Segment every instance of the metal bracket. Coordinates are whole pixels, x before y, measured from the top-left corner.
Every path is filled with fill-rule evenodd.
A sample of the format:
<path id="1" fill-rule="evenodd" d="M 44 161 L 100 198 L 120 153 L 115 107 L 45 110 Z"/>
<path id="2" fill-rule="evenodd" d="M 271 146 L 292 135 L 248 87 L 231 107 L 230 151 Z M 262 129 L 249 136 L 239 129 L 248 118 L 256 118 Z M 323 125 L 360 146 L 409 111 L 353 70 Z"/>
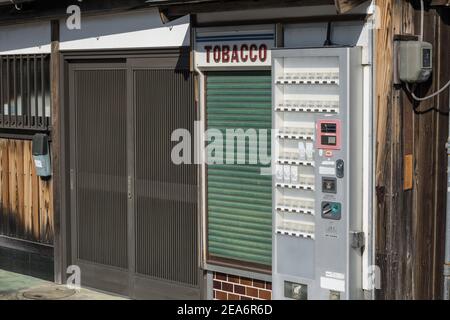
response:
<path id="1" fill-rule="evenodd" d="M 357 249 L 361 248 L 365 246 L 365 237 L 364 232 L 360 232 L 352 231 L 350 232 L 351 240 L 351 244 L 352 248 Z"/>

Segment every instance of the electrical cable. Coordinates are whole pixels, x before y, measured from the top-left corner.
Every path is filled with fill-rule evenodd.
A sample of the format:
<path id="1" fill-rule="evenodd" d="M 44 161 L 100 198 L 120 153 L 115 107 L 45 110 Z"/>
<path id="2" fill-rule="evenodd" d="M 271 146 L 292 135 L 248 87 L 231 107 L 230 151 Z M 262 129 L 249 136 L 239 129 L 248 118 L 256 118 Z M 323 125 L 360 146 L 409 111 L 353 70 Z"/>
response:
<path id="1" fill-rule="evenodd" d="M 409 84 L 406 84 L 406 88 L 412 98 L 417 101 L 424 101 L 436 96 L 444 91 L 449 85 L 450 87 L 450 80 L 446 85 L 433 94 L 426 97 L 422 97 L 422 98 L 416 96 L 413 92 L 414 91 L 410 89 Z M 417 110 L 418 106 L 413 106 L 414 113 L 419 115 L 429 113 L 427 112 L 435 111 L 443 115 L 449 115 L 450 105 L 450 89 L 449 91 L 449 107 L 448 105 L 449 110 L 442 110 L 437 107 L 432 107 L 425 110 Z"/>
<path id="2" fill-rule="evenodd" d="M 408 83 L 407 82 L 406 87 L 409 92 L 414 99 L 414 100 L 419 101 L 424 101 L 434 97 L 438 95 L 443 92 L 446 88 L 450 86 L 450 81 L 444 85 L 444 86 L 434 93 L 424 97 L 417 97 L 410 88 Z"/>
<path id="3" fill-rule="evenodd" d="M 331 21 L 329 21 L 327 25 L 327 32 L 326 39 L 324 43 L 325 48 L 327 46 L 332 46 L 334 45 L 331 39 L 331 31 L 332 27 L 331 25 Z"/>

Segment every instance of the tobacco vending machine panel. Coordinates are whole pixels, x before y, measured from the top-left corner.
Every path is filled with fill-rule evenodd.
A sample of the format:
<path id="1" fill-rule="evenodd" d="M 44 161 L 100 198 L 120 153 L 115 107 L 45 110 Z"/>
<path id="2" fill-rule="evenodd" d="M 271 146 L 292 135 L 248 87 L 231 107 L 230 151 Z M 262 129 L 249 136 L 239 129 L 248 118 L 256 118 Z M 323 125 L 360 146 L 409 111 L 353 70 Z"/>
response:
<path id="1" fill-rule="evenodd" d="M 273 66 L 273 123 L 275 127 L 273 159 L 274 176 L 273 181 L 273 215 L 274 219 L 273 254 L 273 299 L 362 299 L 361 278 L 361 259 L 364 248 L 364 236 L 362 232 L 362 118 L 363 117 L 361 47 L 346 48 L 293 49 L 272 50 Z"/>

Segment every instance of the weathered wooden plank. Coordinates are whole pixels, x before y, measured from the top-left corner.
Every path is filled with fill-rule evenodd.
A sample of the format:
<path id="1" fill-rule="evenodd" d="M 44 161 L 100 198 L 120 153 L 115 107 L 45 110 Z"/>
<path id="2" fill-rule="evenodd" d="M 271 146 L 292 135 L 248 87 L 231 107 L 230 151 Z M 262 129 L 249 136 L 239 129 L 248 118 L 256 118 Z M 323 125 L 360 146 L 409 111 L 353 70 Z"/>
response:
<path id="1" fill-rule="evenodd" d="M 18 228 L 17 216 L 17 173 L 15 161 L 16 159 L 16 144 L 14 140 L 11 140 L 8 146 L 9 159 L 9 200 L 10 206 L 9 224 L 10 228 L 9 233 L 10 236 L 17 236 L 17 226 Z"/>
<path id="2" fill-rule="evenodd" d="M 405 208 L 405 200 L 409 195 L 403 192 L 404 182 L 402 173 L 404 169 L 403 158 L 403 136 L 402 132 L 404 123 L 403 115 L 404 109 L 402 102 L 402 92 L 393 86 L 393 38 L 395 34 L 401 34 L 405 32 L 404 16 L 409 10 L 405 10 L 406 2 L 393 0 L 376 1 L 380 10 L 380 29 L 376 31 L 377 47 L 376 57 L 377 72 L 376 76 L 377 118 L 376 182 L 377 194 L 377 234 L 376 244 L 377 260 L 382 271 L 382 290 L 378 292 L 377 297 L 383 299 L 407 298 L 406 292 L 410 291 L 408 287 L 408 268 L 405 257 L 408 251 L 406 215 L 401 214 Z"/>
<path id="3" fill-rule="evenodd" d="M 2 159 L 3 159 L 5 153 L 3 149 L 4 148 L 3 139 L 0 139 L 0 235 L 5 234 L 4 227 L 5 229 L 5 220 L 6 216 L 5 215 L 4 200 L 2 196 L 4 187 L 3 188 L 4 178 L 4 171 L 3 163 Z"/>
<path id="4" fill-rule="evenodd" d="M 15 156 L 16 156 L 15 162 L 17 175 L 17 207 L 18 229 L 18 236 L 21 238 L 25 238 L 25 221 L 24 198 L 24 165 L 23 161 L 24 155 L 23 151 L 24 145 L 24 140 L 16 140 L 16 152 Z"/>
<path id="5" fill-rule="evenodd" d="M 48 181 L 48 189 L 46 195 L 46 201 L 48 204 L 48 211 L 49 227 L 47 236 L 48 240 L 48 243 L 53 244 L 54 244 L 55 229 L 54 220 L 55 222 L 54 211 L 54 203 L 53 199 L 54 193 L 54 180 L 52 179 Z"/>
<path id="6" fill-rule="evenodd" d="M 411 239 L 414 237 L 411 232 L 413 205 L 414 171 L 414 117 L 412 105 L 408 99 L 406 94 L 403 93 L 401 99 L 403 121 L 402 140 L 403 155 L 404 159 L 411 156 L 412 160 L 411 167 L 404 176 L 404 181 L 409 173 L 412 175 L 412 179 L 405 189 L 405 182 L 404 184 L 402 210 L 405 213 L 401 222 L 403 229 L 403 238 L 405 239 L 402 252 L 402 276 L 400 281 L 403 283 L 403 291 L 398 296 L 402 299 L 411 299 L 413 295 L 412 267 L 412 263 L 410 258 L 414 253 Z M 414 20 L 415 14 L 414 8 L 409 4 L 404 3 L 402 7 L 402 25 L 401 34 L 408 35 L 416 34 L 415 29 L 415 24 Z"/>
<path id="7" fill-rule="evenodd" d="M 437 97 L 435 102 L 439 109 L 443 109 L 444 113 L 439 113 L 435 112 L 436 122 L 436 133 L 434 141 L 434 148 L 436 157 L 435 162 L 435 197 L 434 217 L 435 215 L 433 230 L 434 235 L 433 256 L 433 276 L 432 299 L 438 299 L 442 298 L 443 286 L 442 280 L 443 266 L 442 261 L 443 261 L 445 249 L 445 241 L 443 241 L 445 234 L 446 206 L 446 180 L 447 154 L 444 143 L 448 136 L 448 110 L 449 92 L 448 90 Z M 450 10 L 435 11 L 436 21 L 436 39 L 437 43 L 436 54 L 437 64 L 440 68 L 435 72 L 436 82 L 436 87 L 440 88 L 450 80 L 450 63 L 448 54 L 450 41 Z"/>
<path id="8" fill-rule="evenodd" d="M 413 230 L 414 238 L 410 240 L 414 242 L 413 271 L 413 297 L 416 299 L 428 299 L 432 297 L 433 277 L 432 266 L 434 226 L 434 209 L 435 195 L 434 180 L 439 179 L 435 174 L 435 162 L 434 145 L 436 125 L 436 117 L 434 112 L 423 112 L 435 106 L 434 98 L 421 102 L 414 102 L 414 106 L 417 111 L 415 117 L 415 150 L 414 150 L 416 166 L 415 167 L 415 202 L 413 206 Z M 433 12 L 430 11 L 425 13 L 425 17 L 424 40 L 433 43 L 436 48 L 436 20 Z M 436 90 L 436 79 L 433 79 L 432 84 L 428 86 L 421 85 L 418 91 L 421 96 L 428 94 Z M 419 21 L 419 15 L 417 15 L 416 20 L 417 26 Z"/>
<path id="9" fill-rule="evenodd" d="M 41 240 L 40 231 L 41 227 L 40 226 L 40 219 L 39 190 L 39 178 L 36 174 L 36 169 L 33 163 L 31 174 L 31 182 L 32 186 L 31 190 L 32 204 L 32 232 L 33 238 L 37 241 Z"/>
<path id="10" fill-rule="evenodd" d="M 9 232 L 9 170 L 8 144 L 8 140 L 4 139 L 0 139 L 0 168 L 1 172 L 0 181 L 0 186 L 1 190 L 0 194 L 1 198 L 0 202 L 2 219 L 1 222 L 2 225 L 0 229 L 0 233 L 7 235 Z"/>
<path id="11" fill-rule="evenodd" d="M 357 6 L 365 2 L 367 0 L 334 0 L 338 13 L 345 13 L 351 10 Z"/>
<path id="12" fill-rule="evenodd" d="M 53 215 L 52 210 L 53 204 L 52 206 L 51 187 L 51 181 L 47 180 L 39 179 L 39 201 L 40 223 L 40 238 L 43 242 L 48 243 L 52 243 L 53 239 L 53 221 L 52 217 Z"/>
<path id="13" fill-rule="evenodd" d="M 389 264 L 388 253 L 386 249 L 388 240 L 389 228 L 388 218 L 389 208 L 388 196 L 391 192 L 389 183 L 389 176 L 391 163 L 390 158 L 390 136 L 388 133 L 390 129 L 389 111 L 391 98 L 391 87 L 390 76 L 392 72 L 391 65 L 384 62 L 392 60 L 392 51 L 391 40 L 393 36 L 392 27 L 392 17 L 391 12 L 393 4 L 391 0 L 377 0 L 376 4 L 381 9 L 379 13 L 380 24 L 380 28 L 376 30 L 376 45 L 377 49 L 375 57 L 376 71 L 376 89 L 375 96 L 377 108 L 376 120 L 377 126 L 376 135 L 375 176 L 377 207 L 376 222 L 376 262 L 381 270 L 381 290 L 377 290 L 377 298 L 380 299 L 386 298 L 388 282 L 388 275 L 385 271 Z"/>
<path id="14" fill-rule="evenodd" d="M 25 238 L 29 240 L 33 240 L 32 233 L 32 170 L 33 162 L 31 152 L 31 141 L 24 141 L 23 152 L 24 181 L 24 217 Z"/>

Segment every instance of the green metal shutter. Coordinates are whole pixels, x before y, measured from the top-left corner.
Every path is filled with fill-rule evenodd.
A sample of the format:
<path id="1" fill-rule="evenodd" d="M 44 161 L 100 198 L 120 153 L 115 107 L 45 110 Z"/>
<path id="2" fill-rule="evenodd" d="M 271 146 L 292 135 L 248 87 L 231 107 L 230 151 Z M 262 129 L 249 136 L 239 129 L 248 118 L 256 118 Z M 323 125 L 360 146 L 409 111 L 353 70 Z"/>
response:
<path id="1" fill-rule="evenodd" d="M 268 165 L 260 165 L 258 159 L 258 164 L 225 164 L 208 165 L 207 175 L 208 233 L 208 250 L 210 256 L 234 260 L 238 262 L 254 263 L 271 266 L 272 240 L 272 177 L 268 175 L 261 175 L 261 168 Z M 258 72 L 212 72 L 207 74 L 207 127 L 221 130 L 224 135 L 224 147 L 223 151 L 225 163 L 226 146 L 225 129 L 268 129 L 267 143 L 270 156 L 270 131 L 272 127 L 271 98 L 271 77 L 270 72 Z M 246 145 L 246 159 L 248 159 L 248 145 Z"/>

